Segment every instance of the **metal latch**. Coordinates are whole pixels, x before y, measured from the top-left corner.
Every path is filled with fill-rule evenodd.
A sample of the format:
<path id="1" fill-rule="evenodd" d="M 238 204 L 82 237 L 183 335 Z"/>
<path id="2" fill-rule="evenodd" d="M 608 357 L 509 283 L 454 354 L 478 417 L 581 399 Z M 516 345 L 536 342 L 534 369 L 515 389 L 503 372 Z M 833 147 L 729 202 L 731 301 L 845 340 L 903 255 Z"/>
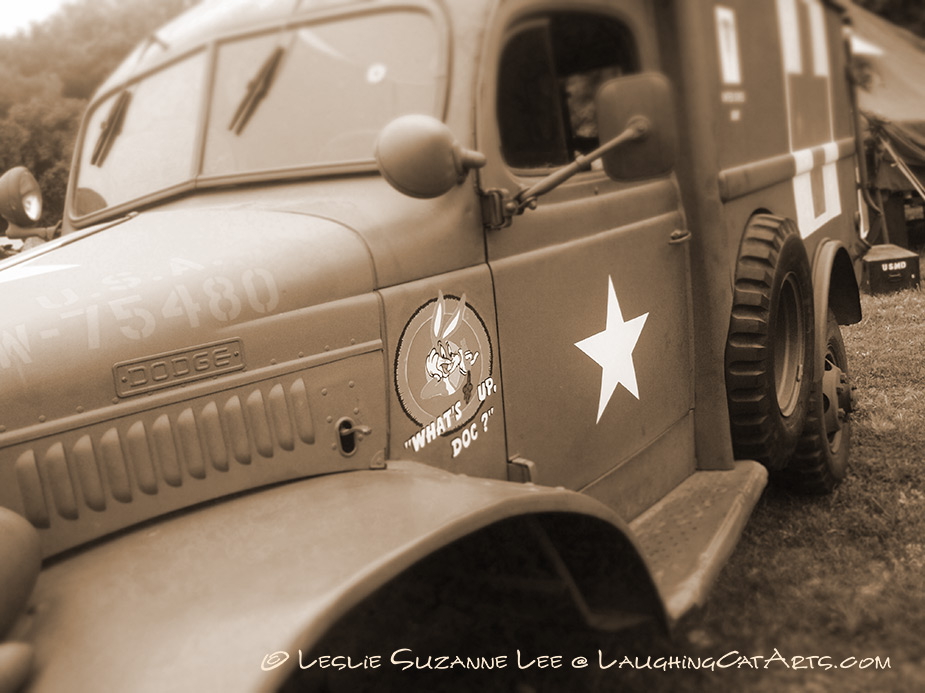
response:
<path id="1" fill-rule="evenodd" d="M 356 451 L 358 443 L 365 436 L 371 434 L 371 428 L 367 426 L 359 424 L 349 417 L 343 417 L 337 422 L 336 427 L 337 443 L 341 454 L 346 457 L 352 456 Z"/>
<path id="2" fill-rule="evenodd" d="M 690 231 L 686 229 L 674 229 L 670 235 L 669 244 L 676 245 L 684 242 L 690 239 L 691 235 Z"/>

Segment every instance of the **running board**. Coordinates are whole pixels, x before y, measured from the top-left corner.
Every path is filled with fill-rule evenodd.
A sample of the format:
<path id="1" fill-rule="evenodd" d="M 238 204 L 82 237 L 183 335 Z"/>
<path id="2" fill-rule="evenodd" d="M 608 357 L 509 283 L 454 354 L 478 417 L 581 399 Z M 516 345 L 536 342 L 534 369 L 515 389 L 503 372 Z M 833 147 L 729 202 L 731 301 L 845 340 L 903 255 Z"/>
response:
<path id="1" fill-rule="evenodd" d="M 664 604 L 670 625 L 674 625 L 689 610 L 704 603 L 708 592 L 732 552 L 751 513 L 767 482 L 767 471 L 761 464 L 751 461 L 737 461 L 732 470 L 700 471 L 694 473 L 654 505 L 631 522 L 630 526 L 651 572 Z"/>

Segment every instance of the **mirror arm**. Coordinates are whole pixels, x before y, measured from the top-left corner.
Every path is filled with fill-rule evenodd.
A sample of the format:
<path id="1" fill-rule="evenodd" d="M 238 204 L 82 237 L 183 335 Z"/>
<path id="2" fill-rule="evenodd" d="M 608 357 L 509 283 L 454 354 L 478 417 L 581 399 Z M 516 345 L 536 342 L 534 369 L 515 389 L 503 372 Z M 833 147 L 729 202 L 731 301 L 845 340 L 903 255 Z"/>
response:
<path id="1" fill-rule="evenodd" d="M 479 169 L 485 166 L 487 162 L 486 156 L 478 151 L 470 150 L 464 147 L 458 142 L 454 142 L 453 147 L 453 154 L 454 164 L 457 174 L 458 180 L 461 184 L 467 176 L 469 171 L 475 169 Z"/>
<path id="2" fill-rule="evenodd" d="M 515 199 L 517 206 L 517 214 L 522 213 L 526 208 L 535 209 L 537 202 L 537 198 L 551 191 L 581 171 L 588 170 L 593 162 L 601 158 L 610 151 L 626 143 L 643 139 L 648 136 L 651 129 L 651 121 L 643 115 L 637 115 L 630 118 L 624 131 L 588 154 L 579 156 L 570 164 L 558 170 L 518 193 Z"/>

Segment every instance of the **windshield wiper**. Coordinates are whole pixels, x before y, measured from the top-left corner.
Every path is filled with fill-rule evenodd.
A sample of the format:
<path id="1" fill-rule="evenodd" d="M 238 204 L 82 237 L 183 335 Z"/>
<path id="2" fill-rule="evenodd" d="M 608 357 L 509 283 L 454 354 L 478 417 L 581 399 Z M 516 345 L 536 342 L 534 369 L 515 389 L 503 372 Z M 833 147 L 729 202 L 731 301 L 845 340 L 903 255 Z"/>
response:
<path id="1" fill-rule="evenodd" d="M 229 125 L 228 129 L 239 135 L 242 131 L 259 104 L 267 94 L 274 78 L 281 59 L 284 53 L 284 47 L 278 46 L 267 58 L 256 75 L 248 84 L 247 91 L 239 104 Z"/>
<path id="2" fill-rule="evenodd" d="M 125 89 L 119 94 L 102 126 L 102 130 L 95 144 L 90 163 L 101 168 L 107 156 L 115 139 L 120 134 L 126 111 L 131 100 L 131 93 Z"/>

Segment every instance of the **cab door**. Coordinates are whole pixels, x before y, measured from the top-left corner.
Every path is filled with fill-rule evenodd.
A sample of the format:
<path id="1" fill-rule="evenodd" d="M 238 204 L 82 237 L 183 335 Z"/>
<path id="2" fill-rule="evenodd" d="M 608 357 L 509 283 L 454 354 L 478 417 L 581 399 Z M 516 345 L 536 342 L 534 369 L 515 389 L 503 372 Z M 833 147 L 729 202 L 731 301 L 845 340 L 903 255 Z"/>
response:
<path id="1" fill-rule="evenodd" d="M 683 480 L 694 470 L 692 411 L 692 354 L 688 242 L 675 175 L 615 183 L 596 165 L 539 198 L 536 208 L 515 216 L 507 228 L 486 230 L 486 243 L 495 292 L 509 459 L 524 458 L 533 463 L 535 482 L 583 490 L 613 505 L 630 519 Z M 598 86 L 609 79 L 658 68 L 651 3 L 640 0 L 599 3 L 562 3 L 561 11 L 544 2 L 540 12 L 529 2 L 504 3 L 493 24 L 482 81 L 478 128 L 479 148 L 490 161 L 480 172 L 481 190 L 514 193 L 598 146 L 593 98 Z"/>

